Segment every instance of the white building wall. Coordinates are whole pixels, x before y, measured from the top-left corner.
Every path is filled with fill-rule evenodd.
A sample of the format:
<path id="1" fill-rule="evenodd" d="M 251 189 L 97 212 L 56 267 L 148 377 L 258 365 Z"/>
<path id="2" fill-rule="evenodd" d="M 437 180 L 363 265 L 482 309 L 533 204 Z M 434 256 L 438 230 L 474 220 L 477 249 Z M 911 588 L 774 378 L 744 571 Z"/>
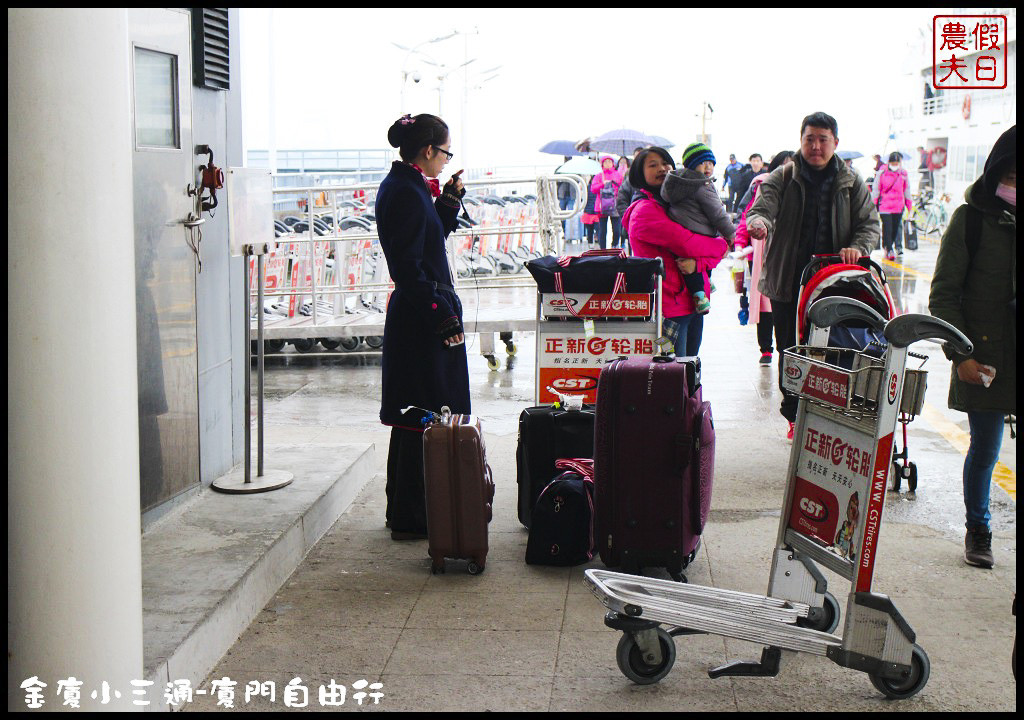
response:
<path id="1" fill-rule="evenodd" d="M 56 683 L 72 676 L 83 681 L 82 708 L 132 709 L 131 680 L 143 677 L 137 389 L 129 65 L 130 50 L 124 9 L 16 9 L 8 11 L 8 707 L 26 710 L 21 682 L 34 675 L 47 684 L 44 709 L 61 710 Z M 122 698 L 89 697 L 105 680 Z"/>

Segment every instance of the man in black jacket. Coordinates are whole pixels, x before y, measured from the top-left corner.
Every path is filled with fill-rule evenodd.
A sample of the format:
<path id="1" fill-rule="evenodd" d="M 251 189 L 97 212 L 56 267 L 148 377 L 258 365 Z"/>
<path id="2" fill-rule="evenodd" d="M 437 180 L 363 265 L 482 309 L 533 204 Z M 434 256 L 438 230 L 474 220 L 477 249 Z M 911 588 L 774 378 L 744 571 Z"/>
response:
<path id="1" fill-rule="evenodd" d="M 749 163 L 744 165 L 742 169 L 733 177 L 733 184 L 736 190 L 736 200 L 733 206 L 726 209 L 732 212 L 738 213 L 742 212 L 745 207 L 743 203 L 743 199 L 747 192 L 754 177 L 765 172 L 763 160 L 760 154 L 754 153 L 749 158 Z"/>

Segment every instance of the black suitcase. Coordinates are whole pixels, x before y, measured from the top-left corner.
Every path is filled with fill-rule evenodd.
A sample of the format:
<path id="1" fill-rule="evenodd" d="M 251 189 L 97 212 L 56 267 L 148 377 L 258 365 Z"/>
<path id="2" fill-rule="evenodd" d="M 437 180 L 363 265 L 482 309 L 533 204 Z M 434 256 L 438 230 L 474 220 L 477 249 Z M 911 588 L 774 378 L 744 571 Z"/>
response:
<path id="1" fill-rule="evenodd" d="M 593 405 L 584 404 L 582 410 L 568 410 L 550 405 L 526 408 L 520 415 L 517 452 L 518 516 L 521 523 L 529 529 L 533 507 L 540 493 L 559 473 L 555 466 L 557 460 L 565 458 L 593 458 L 595 409 Z"/>
<path id="2" fill-rule="evenodd" d="M 609 567 L 622 567 L 625 572 L 638 573 L 643 567 L 665 567 L 675 579 L 683 579 L 682 571 L 695 556 L 710 509 L 714 461 L 715 437 L 710 404 L 702 399 L 699 358 L 631 357 L 612 361 L 603 367 L 599 380 L 595 441 L 595 536 L 602 561 Z"/>

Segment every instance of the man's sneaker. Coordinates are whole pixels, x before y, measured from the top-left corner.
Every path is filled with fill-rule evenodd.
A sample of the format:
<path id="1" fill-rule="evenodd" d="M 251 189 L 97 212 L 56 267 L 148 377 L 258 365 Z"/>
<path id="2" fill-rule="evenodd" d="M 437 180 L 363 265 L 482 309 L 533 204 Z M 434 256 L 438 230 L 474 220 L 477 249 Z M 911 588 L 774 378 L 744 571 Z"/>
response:
<path id="1" fill-rule="evenodd" d="M 902 257 L 903 255 L 903 253 L 902 248 L 897 248 L 896 253 L 896 254 L 898 257 Z"/>
<path id="2" fill-rule="evenodd" d="M 991 547 L 992 534 L 984 528 L 968 529 L 965 538 L 965 559 L 968 564 L 985 568 L 993 568 L 994 560 Z"/>
<path id="3" fill-rule="evenodd" d="M 772 359 L 772 352 L 763 352 L 760 357 L 759 364 L 763 366 L 770 366 Z"/>
<path id="4" fill-rule="evenodd" d="M 710 300 L 706 297 L 701 297 L 699 296 L 695 298 L 696 302 L 696 312 L 699 314 L 708 314 L 710 311 Z"/>
<path id="5" fill-rule="evenodd" d="M 795 422 L 789 422 L 788 424 L 789 426 L 787 434 L 787 440 L 791 442 L 794 438 L 795 426 Z"/>
<path id="6" fill-rule="evenodd" d="M 887 255 L 887 259 L 890 261 L 894 261 L 896 260 L 896 256 L 894 252 L 890 251 L 889 251 Z"/>

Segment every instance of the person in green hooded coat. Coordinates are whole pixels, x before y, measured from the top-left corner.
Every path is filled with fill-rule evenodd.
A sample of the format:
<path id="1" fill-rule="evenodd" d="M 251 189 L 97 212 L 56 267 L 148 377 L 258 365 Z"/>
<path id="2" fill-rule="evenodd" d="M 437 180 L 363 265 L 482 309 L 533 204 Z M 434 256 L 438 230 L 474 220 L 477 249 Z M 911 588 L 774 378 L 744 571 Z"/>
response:
<path id="1" fill-rule="evenodd" d="M 983 176 L 965 190 L 966 203 L 954 211 L 948 229 L 943 235 L 930 290 L 929 307 L 931 314 L 954 325 L 970 339 L 975 349 L 970 356 L 961 356 L 947 347 L 944 351 L 954 365 L 949 392 L 948 407 L 968 414 L 971 441 L 964 465 L 963 478 L 966 515 L 965 559 L 968 564 L 989 568 L 993 566 L 989 504 L 992 473 L 999 456 L 1006 414 L 1016 415 L 1016 130 L 1015 125 L 997 140 L 985 164 Z"/>

